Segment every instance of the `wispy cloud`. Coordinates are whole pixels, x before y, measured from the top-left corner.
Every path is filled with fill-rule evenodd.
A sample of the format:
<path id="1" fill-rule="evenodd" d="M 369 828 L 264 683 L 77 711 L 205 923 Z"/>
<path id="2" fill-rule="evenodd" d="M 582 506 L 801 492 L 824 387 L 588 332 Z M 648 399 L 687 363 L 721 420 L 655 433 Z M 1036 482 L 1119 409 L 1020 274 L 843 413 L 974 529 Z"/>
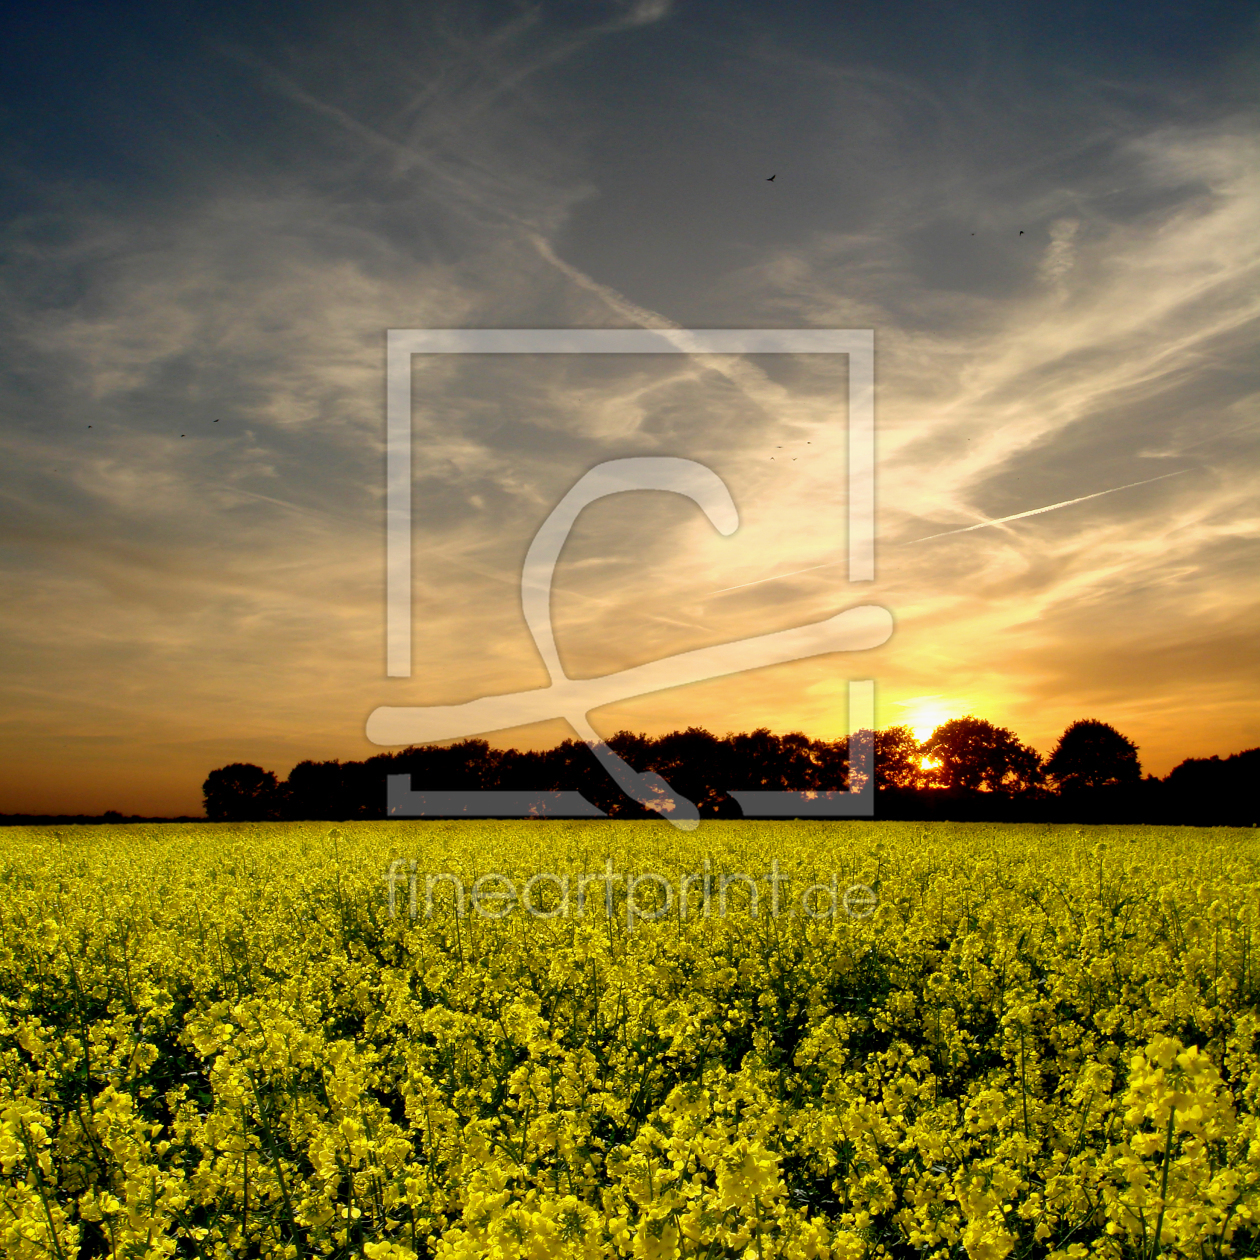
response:
<path id="1" fill-rule="evenodd" d="M 635 26 L 646 25 L 660 21 L 669 16 L 674 7 L 674 0 L 633 0 L 629 5 L 625 20 L 628 25 Z"/>
<path id="2" fill-rule="evenodd" d="M 1073 267 L 1075 252 L 1073 241 L 1080 226 L 1079 221 L 1074 219 L 1060 219 L 1050 226 L 1050 242 L 1046 248 L 1039 266 L 1039 275 L 1045 282 L 1062 289 L 1065 279 Z"/>
<path id="3" fill-rule="evenodd" d="M 155 808 L 193 808 L 207 755 L 266 760 L 369 755 L 361 721 L 376 703 L 453 704 L 542 681 L 519 605 L 520 565 L 532 534 L 575 478 L 603 459 L 655 452 L 706 461 L 731 487 L 742 526 L 726 539 L 677 496 L 618 495 L 582 514 L 556 574 L 555 619 L 568 670 L 588 676 L 817 620 L 852 602 L 882 602 L 897 615 L 897 635 L 870 656 L 801 663 L 609 708 L 600 729 L 770 725 L 838 735 L 846 673 L 879 679 L 885 712 L 949 691 L 1044 745 L 1086 700 L 1133 724 L 1154 760 L 1260 741 L 1228 690 L 1224 658 L 1243 687 L 1256 541 L 1254 425 L 1260 417 L 1260 146 L 1248 117 L 1188 121 L 1169 107 L 1125 104 L 1096 81 L 1057 95 L 1020 75 L 931 75 L 872 28 L 839 59 L 767 18 L 718 33 L 686 4 L 636 0 L 559 13 L 532 5 L 491 26 L 465 5 L 394 6 L 354 23 L 312 18 L 312 36 L 280 41 L 217 33 L 219 100 L 195 103 L 227 139 L 187 145 L 173 122 L 146 120 L 156 147 L 186 163 L 130 190 L 70 179 L 4 229 L 7 265 L 0 280 L 0 516 L 6 531 L 0 641 L 9 661 L 0 748 L 13 802 L 50 766 L 77 766 L 104 729 L 157 759 Z M 844 584 L 844 363 L 716 356 L 620 362 L 416 360 L 415 378 L 416 678 L 395 686 L 382 676 L 384 330 L 390 327 L 874 327 L 877 349 L 879 551 L 874 585 Z M 1134 457 L 1193 458 L 1199 473 L 1131 480 Z M 919 549 L 946 521 L 977 521 L 967 545 Z M 685 75 L 658 51 L 688 39 Z M 63 736 L 78 750 L 70 761 L 48 753 Z"/>

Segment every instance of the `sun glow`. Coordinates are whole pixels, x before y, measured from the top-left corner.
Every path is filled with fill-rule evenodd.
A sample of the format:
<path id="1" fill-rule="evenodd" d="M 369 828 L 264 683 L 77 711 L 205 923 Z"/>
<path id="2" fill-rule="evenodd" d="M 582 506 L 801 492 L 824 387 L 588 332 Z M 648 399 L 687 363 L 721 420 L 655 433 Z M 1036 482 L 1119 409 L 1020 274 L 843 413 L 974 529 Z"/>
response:
<path id="1" fill-rule="evenodd" d="M 967 708 L 947 697 L 939 695 L 927 695 L 912 698 L 906 701 L 896 702 L 906 711 L 902 720 L 912 731 L 916 740 L 921 743 L 926 741 L 935 729 L 948 720 L 968 712 Z"/>

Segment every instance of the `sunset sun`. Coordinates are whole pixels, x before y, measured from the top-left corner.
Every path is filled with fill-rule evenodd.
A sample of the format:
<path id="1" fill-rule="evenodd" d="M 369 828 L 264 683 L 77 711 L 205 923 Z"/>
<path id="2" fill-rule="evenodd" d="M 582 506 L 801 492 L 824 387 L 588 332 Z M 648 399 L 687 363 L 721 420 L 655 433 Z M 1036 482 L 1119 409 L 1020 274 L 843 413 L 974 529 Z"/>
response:
<path id="1" fill-rule="evenodd" d="M 957 717 L 967 711 L 966 707 L 939 695 L 918 696 L 899 704 L 906 710 L 901 722 L 910 728 L 916 740 L 923 744 L 939 726 L 953 717 Z"/>

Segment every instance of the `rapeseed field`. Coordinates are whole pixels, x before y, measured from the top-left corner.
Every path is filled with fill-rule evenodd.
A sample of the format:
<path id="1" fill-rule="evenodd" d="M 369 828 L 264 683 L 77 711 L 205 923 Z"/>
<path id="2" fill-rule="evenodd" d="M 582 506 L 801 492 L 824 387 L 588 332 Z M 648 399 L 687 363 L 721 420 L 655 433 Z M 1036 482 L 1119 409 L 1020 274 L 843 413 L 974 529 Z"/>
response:
<path id="1" fill-rule="evenodd" d="M 9 828 L 0 835 L 0 1254 L 12 1260 L 143 1257 L 648 1258 L 1107 1257 L 1115 1260 L 1260 1255 L 1260 981 L 1256 966 L 1260 832 L 853 823 L 706 822 L 689 834 L 660 823 L 471 822 Z"/>

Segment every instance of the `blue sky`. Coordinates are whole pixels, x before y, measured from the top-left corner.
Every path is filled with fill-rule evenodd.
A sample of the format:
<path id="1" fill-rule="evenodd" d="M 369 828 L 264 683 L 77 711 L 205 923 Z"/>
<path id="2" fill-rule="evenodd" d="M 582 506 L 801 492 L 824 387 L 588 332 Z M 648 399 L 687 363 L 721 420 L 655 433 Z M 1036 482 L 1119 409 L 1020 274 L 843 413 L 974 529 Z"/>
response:
<path id="1" fill-rule="evenodd" d="M 843 731 L 845 679 L 875 677 L 881 725 L 981 713 L 1045 751 L 1074 718 L 1109 720 L 1138 743 L 1147 770 L 1260 743 L 1256 703 L 1260 258 L 1259 9 L 1239 4 L 827 5 L 594 0 L 568 4 L 10 6 L 11 34 L 0 51 L 0 574 L 0 810 L 196 812 L 207 771 L 243 759 L 284 772 L 301 758 L 370 756 L 364 719 L 379 704 L 450 704 L 546 682 L 519 608 L 520 567 L 531 538 L 570 485 L 601 460 L 652 453 L 700 460 L 724 477 L 741 515 L 728 539 L 675 496 L 623 495 L 586 509 L 557 570 L 554 616 L 565 668 L 581 677 L 818 620 L 854 603 L 881 602 L 898 623 L 886 646 L 697 684 L 596 711 L 596 728 Z M 415 368 L 415 676 L 384 677 L 384 335 L 390 327 L 627 327 L 871 327 L 876 337 L 878 541 L 875 583 L 845 581 L 843 367 L 754 356 L 724 372 L 685 359 L 427 362 Z M 546 747 L 570 733 L 560 722 L 496 734 L 495 743 Z M 1072 505 L 965 533 L 963 527 L 1078 498 Z"/>

